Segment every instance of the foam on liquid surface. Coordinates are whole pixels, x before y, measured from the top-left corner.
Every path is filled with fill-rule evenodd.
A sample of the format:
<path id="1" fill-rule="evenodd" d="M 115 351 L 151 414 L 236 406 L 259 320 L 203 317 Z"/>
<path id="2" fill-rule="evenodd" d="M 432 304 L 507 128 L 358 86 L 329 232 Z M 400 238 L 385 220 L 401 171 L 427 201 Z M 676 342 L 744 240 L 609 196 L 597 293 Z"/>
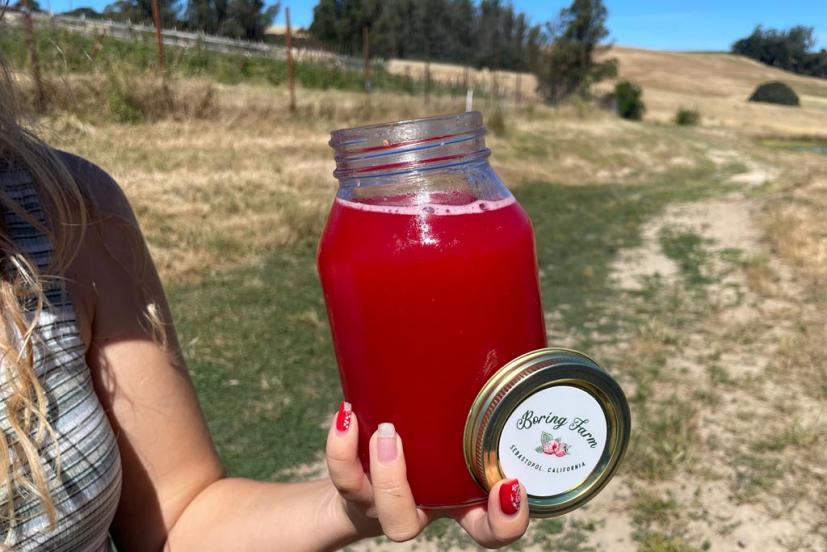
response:
<path id="1" fill-rule="evenodd" d="M 513 196 L 498 200 L 475 200 L 460 204 L 428 201 L 427 197 L 424 202 L 415 196 L 410 196 L 410 201 L 418 203 L 414 205 L 393 205 L 357 202 L 336 198 L 336 202 L 343 207 L 364 211 L 396 215 L 417 216 L 445 216 L 475 214 L 501 209 L 514 204 L 516 200 Z"/>

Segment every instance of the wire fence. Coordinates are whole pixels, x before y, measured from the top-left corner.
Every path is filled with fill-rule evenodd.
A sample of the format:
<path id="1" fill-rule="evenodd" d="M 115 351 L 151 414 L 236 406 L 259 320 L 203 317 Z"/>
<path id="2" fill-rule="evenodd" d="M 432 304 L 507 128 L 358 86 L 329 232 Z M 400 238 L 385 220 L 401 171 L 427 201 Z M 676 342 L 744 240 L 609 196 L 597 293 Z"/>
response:
<path id="1" fill-rule="evenodd" d="M 433 80 L 457 90 L 473 89 L 480 93 L 503 100 L 509 99 L 518 103 L 536 101 L 536 82 L 533 75 L 502 71 L 478 70 L 456 65 L 405 60 L 386 60 L 371 58 L 371 68 L 429 83 Z M 222 53 L 230 53 L 286 59 L 288 50 L 285 45 L 231 38 L 175 29 L 162 29 L 160 33 L 163 45 L 190 48 L 199 48 Z M 103 35 L 126 41 L 152 39 L 156 32 L 154 26 L 135 23 L 37 12 L 31 15 L 38 26 L 52 26 L 93 36 Z M 291 47 L 293 61 L 304 63 L 322 64 L 352 71 L 364 71 L 364 60 L 360 57 L 334 52 L 324 49 L 300 45 Z M 23 16 L 20 12 L 8 11 L 4 17 L 13 20 Z"/>
<path id="2" fill-rule="evenodd" d="M 287 47 L 263 42 L 211 35 L 200 32 L 183 31 L 174 29 L 161 29 L 161 35 L 164 45 L 184 47 L 198 47 L 208 50 L 224 53 L 241 53 L 251 55 L 258 55 L 283 59 L 287 59 Z M 144 37 L 152 38 L 156 32 L 153 26 L 129 22 L 125 23 L 106 19 L 96 19 L 44 13 L 32 13 L 33 19 L 39 24 L 43 24 L 91 35 L 106 34 L 107 36 L 123 40 L 133 40 Z M 295 61 L 301 62 L 330 64 L 353 70 L 361 70 L 363 62 L 360 58 L 337 54 L 321 49 L 301 47 L 292 47 L 292 54 Z"/>

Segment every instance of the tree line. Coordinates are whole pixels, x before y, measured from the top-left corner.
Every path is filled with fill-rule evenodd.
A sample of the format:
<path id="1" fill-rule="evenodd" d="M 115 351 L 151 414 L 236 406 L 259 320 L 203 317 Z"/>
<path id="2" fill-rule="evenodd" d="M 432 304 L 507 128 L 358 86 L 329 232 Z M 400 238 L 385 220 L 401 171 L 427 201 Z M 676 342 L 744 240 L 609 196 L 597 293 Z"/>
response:
<path id="1" fill-rule="evenodd" d="M 732 46 L 732 53 L 746 56 L 765 64 L 800 74 L 826 78 L 827 74 L 827 51 L 823 48 L 818 52 L 812 51 L 815 45 L 814 28 L 800 25 L 786 30 L 764 29 L 759 24 L 750 35 L 735 42 Z"/>
<path id="2" fill-rule="evenodd" d="M 379 57 L 451 62 L 483 68 L 534 72 L 538 76 L 539 91 L 546 100 L 555 103 L 575 94 L 587 93 L 591 83 L 617 75 L 617 62 L 611 59 L 597 61 L 597 54 L 608 48 L 604 43 L 609 33 L 605 25 L 608 13 L 602 0 L 575 0 L 550 21 L 543 24 L 531 24 L 525 14 L 516 11 L 510 1 L 493 0 L 320 0 L 314 10 L 314 18 L 309 30 L 315 39 L 342 52 L 354 54 L 362 51 L 363 32 L 367 29 L 370 55 Z"/>
<path id="3" fill-rule="evenodd" d="M 280 2 L 265 6 L 264 0 L 187 0 L 185 5 L 178 0 L 158 0 L 162 27 L 199 31 L 209 34 L 252 40 L 263 40 L 266 29 L 278 15 L 281 6 Z M 117 0 L 105 7 L 101 14 L 88 7 L 76 8 L 65 15 L 82 16 L 92 19 L 102 17 L 118 21 L 126 21 L 149 24 L 153 23 L 151 0 Z M 38 8 L 37 0 L 29 0 Z"/>
<path id="4" fill-rule="evenodd" d="M 471 0 L 320 0 L 314 9 L 310 33 L 317 40 L 344 53 L 356 55 L 362 51 L 362 29 L 368 29 L 370 54 L 377 57 L 442 61 L 496 69 L 525 70 L 531 67 L 537 58 L 544 39 L 542 25 L 530 24 L 525 14 L 516 11 L 511 4 L 496 0 L 483 0 L 478 3 Z"/>

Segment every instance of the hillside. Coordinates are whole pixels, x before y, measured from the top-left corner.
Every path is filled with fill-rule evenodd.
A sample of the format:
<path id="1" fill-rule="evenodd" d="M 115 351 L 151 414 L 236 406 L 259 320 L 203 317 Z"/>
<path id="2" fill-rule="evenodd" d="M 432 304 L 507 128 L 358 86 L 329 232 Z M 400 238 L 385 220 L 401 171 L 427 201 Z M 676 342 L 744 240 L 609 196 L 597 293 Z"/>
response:
<path id="1" fill-rule="evenodd" d="M 673 118 L 677 109 L 684 107 L 700 110 L 705 123 L 740 128 L 753 133 L 774 133 L 823 135 L 827 126 L 827 80 L 801 76 L 766 66 L 745 57 L 722 53 L 691 53 L 648 50 L 615 46 L 604 55 L 619 59 L 619 78 L 631 80 L 643 86 L 648 119 L 667 121 Z M 771 80 L 781 80 L 791 85 L 801 97 L 802 107 L 794 108 L 750 103 L 746 100 L 758 84 Z M 430 67 L 432 79 L 442 82 L 456 84 L 464 82 L 466 70 L 463 66 L 433 63 Z M 405 60 L 391 60 L 387 65 L 389 72 L 423 79 L 425 63 Z M 514 100 L 518 81 L 517 74 L 512 72 L 496 72 L 496 85 L 501 93 Z M 495 78 L 491 72 L 469 69 L 467 78 L 477 89 L 490 90 Z M 518 78 L 522 98 L 536 101 L 536 80 L 532 74 L 523 74 Z M 600 83 L 597 92 L 609 91 L 615 81 Z"/>
<path id="2" fill-rule="evenodd" d="M 708 123 L 737 127 L 754 132 L 779 132 L 795 134 L 825 134 L 827 126 L 827 80 L 797 75 L 761 64 L 745 57 L 722 53 L 692 53 L 670 52 L 619 47 L 613 47 L 607 55 L 617 58 L 620 63 L 620 78 L 635 81 L 643 87 L 648 117 L 660 120 L 671 119 L 680 106 L 699 110 Z M 758 84 L 770 80 L 780 80 L 789 84 L 799 94 L 802 104 L 801 108 L 796 108 L 750 103 L 746 100 Z M 607 89 L 612 83 L 603 83 L 600 88 Z"/>

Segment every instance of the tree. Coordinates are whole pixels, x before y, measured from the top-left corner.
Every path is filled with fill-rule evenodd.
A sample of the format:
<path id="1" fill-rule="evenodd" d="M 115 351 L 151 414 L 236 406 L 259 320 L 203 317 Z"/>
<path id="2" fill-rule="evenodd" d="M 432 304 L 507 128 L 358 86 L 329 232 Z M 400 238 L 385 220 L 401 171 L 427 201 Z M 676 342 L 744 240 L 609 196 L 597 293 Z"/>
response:
<path id="1" fill-rule="evenodd" d="M 200 30 L 206 33 L 252 40 L 261 40 L 266 29 L 276 17 L 280 9 L 280 2 L 265 7 L 263 0 L 189 0 L 186 13 L 187 24 L 189 28 Z"/>
<path id="2" fill-rule="evenodd" d="M 539 93 L 550 103 L 557 103 L 576 93 L 587 94 L 592 84 L 604 78 L 615 76 L 617 72 L 617 61 L 612 59 L 601 62 L 595 61 L 595 55 L 606 48 L 599 43 L 609 35 L 605 24 L 608 11 L 601 0 L 574 0 L 570 6 L 562 10 L 556 23 L 547 25 L 547 39 L 551 41 L 550 47 L 540 53 L 537 71 Z"/>
<path id="3" fill-rule="evenodd" d="M 475 47 L 475 38 L 474 25 L 477 15 L 475 7 L 472 0 L 454 0 L 451 4 L 450 14 L 451 18 L 450 26 L 453 31 L 452 35 L 453 39 L 453 47 L 451 51 L 451 59 L 457 61 L 467 64 L 471 58 Z"/>
<path id="4" fill-rule="evenodd" d="M 321 0 L 314 9 L 314 18 L 309 29 L 310 33 L 317 39 L 350 55 L 357 55 L 362 50 L 362 30 L 366 25 L 370 31 L 378 19 L 382 10 L 382 0 Z"/>
<path id="5" fill-rule="evenodd" d="M 545 39 L 541 25 L 533 25 L 528 31 L 524 56 L 525 67 L 536 72 L 539 66 L 543 47 L 545 43 Z"/>
<path id="6" fill-rule="evenodd" d="M 524 70 L 527 66 L 527 41 L 529 28 L 525 15 L 521 13 L 517 16 L 514 26 L 514 30 L 511 41 L 510 54 L 511 62 L 507 65 L 512 68 L 519 70 Z"/>
<path id="7" fill-rule="evenodd" d="M 245 38 L 251 40 L 262 40 L 267 27 L 272 24 L 280 9 L 280 2 L 265 7 L 263 0 L 231 0 L 229 4 L 228 16 L 219 29 L 219 34 L 239 38 Z"/>
<path id="8" fill-rule="evenodd" d="M 208 34 L 218 34 L 222 24 L 227 18 L 228 14 L 228 0 L 189 0 L 186 11 L 186 16 L 187 26 L 191 29 L 201 31 Z"/>
<path id="9" fill-rule="evenodd" d="M 818 53 L 813 53 L 809 54 L 802 67 L 802 73 L 808 75 L 824 78 L 827 78 L 827 49 L 822 48 Z"/>
<path id="10" fill-rule="evenodd" d="M 817 53 L 811 51 L 815 44 L 814 28 L 800 25 L 792 27 L 786 31 L 771 29 L 764 30 L 759 24 L 751 35 L 735 42 L 731 49 L 733 53 L 746 56 L 765 64 L 798 73 L 823 77 L 827 77 L 827 51 L 823 50 Z"/>
<path id="11" fill-rule="evenodd" d="M 115 20 L 124 21 L 129 21 L 137 23 L 153 24 L 151 0 L 118 0 L 113 3 L 106 6 L 103 13 L 107 17 Z M 166 28 L 175 27 L 178 23 L 178 17 L 180 10 L 178 0 L 158 0 L 161 19 L 161 26 Z"/>
<path id="12" fill-rule="evenodd" d="M 337 25 L 339 16 L 338 15 L 337 2 L 334 0 L 320 0 L 313 10 L 313 19 L 309 31 L 314 37 L 322 42 L 332 44 L 338 41 Z"/>
<path id="13" fill-rule="evenodd" d="M 445 4 L 444 0 L 421 0 L 417 3 L 418 11 L 417 26 L 422 42 L 422 51 L 426 60 L 444 58 L 441 51 L 450 40 L 451 31 L 444 26 L 445 20 Z"/>
<path id="14" fill-rule="evenodd" d="M 28 7 L 32 12 L 37 13 L 41 13 L 44 11 L 38 0 L 28 0 L 28 4 L 22 0 L 19 0 L 15 3 L 11 5 L 17 10 L 22 10 Z M 0 7 L 0 13 L 2 10 Z"/>
<path id="15" fill-rule="evenodd" d="M 74 9 L 70 11 L 63 12 L 62 15 L 74 17 L 83 17 L 87 19 L 99 19 L 103 18 L 103 14 L 100 13 L 91 8 L 87 7 L 80 7 Z"/>
<path id="16" fill-rule="evenodd" d="M 499 21 L 501 8 L 499 0 L 483 0 L 480 2 L 477 34 L 478 38 L 475 50 L 476 54 L 474 61 L 477 67 L 485 67 L 496 69 L 502 69 L 500 46 L 501 36 Z"/>
<path id="17" fill-rule="evenodd" d="M 404 39 L 400 37 L 398 31 L 401 27 L 404 19 L 405 4 L 401 2 L 390 2 L 383 7 L 377 19 L 370 28 L 369 41 L 370 55 L 378 57 L 385 58 L 400 57 L 396 50 L 404 46 Z"/>
<path id="18" fill-rule="evenodd" d="M 361 48 L 361 28 L 366 24 L 370 29 L 370 55 L 390 58 L 438 60 L 501 69 L 527 68 L 534 36 L 534 47 L 539 47 L 536 39 L 541 33 L 528 27 L 526 16 L 515 11 L 511 3 L 500 0 L 482 0 L 478 6 L 471 0 L 320 0 L 314 9 L 314 18 L 309 30 L 316 39 L 343 52 L 354 53 Z"/>

